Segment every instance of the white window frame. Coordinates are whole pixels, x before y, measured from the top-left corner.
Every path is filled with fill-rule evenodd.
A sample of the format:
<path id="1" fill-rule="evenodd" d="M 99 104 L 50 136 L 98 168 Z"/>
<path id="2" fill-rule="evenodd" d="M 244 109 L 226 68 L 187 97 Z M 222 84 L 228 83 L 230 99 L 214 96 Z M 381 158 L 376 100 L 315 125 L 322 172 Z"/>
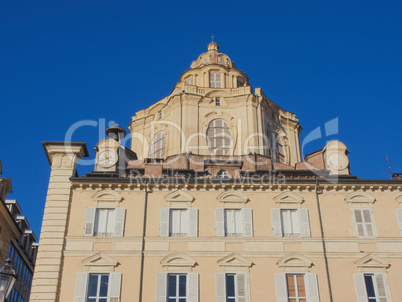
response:
<path id="1" fill-rule="evenodd" d="M 188 208 L 173 208 L 169 210 L 169 237 L 188 237 L 189 233 L 189 216 L 188 218 L 189 213 Z M 176 224 L 179 222 L 174 221 L 174 213 L 180 213 L 180 220 L 179 227 L 181 232 L 173 232 L 175 222 Z M 184 223 L 184 230 L 182 230 L 183 226 Z M 185 221 L 182 220 L 184 219 Z"/>
<path id="2" fill-rule="evenodd" d="M 243 218 L 242 209 L 230 208 L 225 208 L 224 213 L 224 219 L 225 237 L 243 237 L 244 235 L 244 225 Z M 229 226 L 235 230 L 236 232 L 232 233 L 228 233 Z M 229 217 L 234 221 L 228 221 L 228 217 L 231 212 L 232 213 L 233 213 L 232 217 Z"/>
<path id="3" fill-rule="evenodd" d="M 372 273 L 366 272 L 368 273 L 360 273 L 354 274 L 354 278 L 356 290 L 357 297 L 359 302 L 361 301 L 390 302 L 388 287 L 386 278 L 384 273 Z M 370 277 L 373 284 L 374 292 L 375 296 L 368 296 L 366 277 Z M 381 285 L 381 288 L 378 286 Z"/>
<path id="4" fill-rule="evenodd" d="M 176 301 L 181 301 L 178 299 L 185 299 L 186 302 L 199 302 L 199 286 L 198 275 L 197 273 L 177 272 L 171 272 L 167 273 L 165 272 L 163 273 L 157 273 L 157 283 L 156 298 L 156 302 L 165 302 L 170 300 L 168 299 L 176 299 Z M 186 275 L 186 298 L 176 298 L 178 297 L 169 298 L 168 293 L 169 287 L 169 275 Z M 178 285 L 176 282 L 176 290 Z"/>
<path id="5" fill-rule="evenodd" d="M 230 272 L 223 273 L 216 273 L 216 291 L 217 295 L 216 300 L 218 302 L 225 302 L 229 299 L 235 299 L 236 302 L 240 301 L 244 302 L 248 302 L 248 277 L 246 273 L 240 272 Z M 234 276 L 234 290 L 235 296 L 228 296 L 227 289 L 227 276 Z M 244 283 L 242 289 L 239 285 L 239 280 L 243 280 L 242 282 Z"/>
<path id="6" fill-rule="evenodd" d="M 166 149 L 166 139 L 163 131 L 160 131 L 154 136 L 151 143 L 150 154 L 150 158 L 164 158 Z"/>
<path id="7" fill-rule="evenodd" d="M 198 237 L 198 208 L 179 208 L 173 207 L 175 208 L 160 208 L 160 224 L 159 235 L 162 237 Z M 181 210 L 186 211 L 187 219 L 187 232 L 181 233 L 180 235 L 172 233 L 171 224 L 171 211 L 175 210 Z"/>
<path id="8" fill-rule="evenodd" d="M 302 237 L 301 233 L 300 212 L 299 209 L 281 209 L 280 214 L 281 212 L 281 224 L 283 237 Z M 291 232 L 285 232 L 286 230 L 284 215 L 289 215 L 288 219 L 290 223 Z M 296 213 L 297 219 L 297 221 L 293 221 L 293 217 L 292 213 Z M 294 228 L 298 228 L 299 230 L 297 233 Z"/>
<path id="9" fill-rule="evenodd" d="M 305 301 L 307 301 L 307 290 L 306 286 L 305 275 L 303 274 L 288 274 L 286 275 L 287 279 L 287 285 L 288 297 L 289 301 L 291 299 L 296 301 L 294 302 L 300 302 L 301 298 L 302 299 Z M 302 296 L 299 296 L 299 285 L 297 279 L 298 276 L 303 276 L 305 288 L 305 294 L 302 298 Z M 288 279 L 289 276 L 292 276 L 294 281 L 295 287 L 295 292 L 296 296 L 290 296 L 289 290 L 289 286 Z"/>
<path id="10" fill-rule="evenodd" d="M 179 302 L 183 299 L 186 299 L 187 302 L 188 292 L 188 288 L 187 290 L 188 284 L 187 279 L 187 274 L 185 273 L 169 273 L 167 277 L 167 300 L 169 301 L 174 298 L 174 302 Z M 176 280 L 176 295 L 174 296 L 170 296 L 169 293 L 169 288 L 170 286 L 169 281 L 171 276 L 174 276 Z M 185 276 L 186 277 L 185 281 L 186 292 L 185 290 L 185 295 L 184 297 L 179 295 L 179 284 L 180 286 L 179 280 L 181 276 Z"/>
<path id="11" fill-rule="evenodd" d="M 112 237 L 114 234 L 115 219 L 116 211 L 115 213 L 115 208 L 96 208 L 94 227 L 94 235 L 92 236 L 99 237 Z M 100 219 L 102 214 L 102 213 L 107 212 L 105 219 L 107 220 L 102 223 Z"/>
<path id="12" fill-rule="evenodd" d="M 91 207 L 86 209 L 85 215 L 84 230 L 84 236 L 89 237 L 120 237 L 124 236 L 125 212 L 127 211 L 123 208 L 115 207 Z M 97 227 L 96 226 L 99 222 L 99 210 L 104 210 L 113 211 L 113 223 L 110 232 L 101 232 L 97 231 Z"/>
<path id="13" fill-rule="evenodd" d="M 304 208 L 271 208 L 271 216 L 273 233 L 274 237 L 311 237 L 310 221 L 309 217 L 309 213 L 308 209 Z M 299 217 L 300 231 L 300 235 L 295 233 L 295 236 L 285 236 L 283 227 L 282 216 L 282 212 L 287 210 L 297 210 Z"/>
<path id="14" fill-rule="evenodd" d="M 215 208 L 215 229 L 217 237 L 253 237 L 253 216 L 251 208 Z M 228 234 L 227 230 L 226 211 L 230 211 L 233 210 L 240 211 L 241 219 L 241 227 L 242 233 L 230 233 Z"/>
<path id="15" fill-rule="evenodd" d="M 219 72 L 210 72 L 209 75 L 209 87 L 212 88 L 222 88 L 222 74 Z"/>
<path id="16" fill-rule="evenodd" d="M 276 294 L 278 302 L 288 302 L 292 299 L 296 299 L 297 302 L 300 302 L 300 299 L 303 299 L 307 302 L 320 302 L 319 293 L 318 281 L 317 274 L 311 273 L 302 273 L 297 272 L 293 273 L 283 273 L 275 274 L 276 286 Z M 306 298 L 300 297 L 289 297 L 289 288 L 287 278 L 289 275 L 298 276 L 304 276 L 305 292 Z"/>
<path id="17" fill-rule="evenodd" d="M 372 210 L 368 208 L 353 208 L 353 218 L 354 216 L 355 229 L 357 237 L 365 238 L 372 238 L 376 237 L 375 227 L 372 212 Z M 366 213 L 368 212 L 370 217 L 371 222 L 366 222 L 366 219 L 364 215 L 364 211 L 368 211 Z M 356 211 L 360 212 L 362 222 L 358 222 L 357 220 Z M 372 235 L 369 235 L 368 228 L 369 224 L 372 230 Z M 361 226 L 361 231 L 362 229 L 363 233 L 359 233 L 359 226 Z"/>
<path id="18" fill-rule="evenodd" d="M 88 293 L 89 280 L 91 275 L 98 275 L 97 294 L 95 297 L 91 296 L 91 299 L 96 299 L 97 302 L 101 299 L 105 299 L 106 298 L 108 302 L 120 302 L 121 286 L 121 282 L 122 274 L 120 273 L 108 272 L 104 272 L 100 271 L 102 272 L 98 272 L 78 273 L 77 275 L 74 302 L 83 302 L 88 301 L 89 297 L 88 298 L 89 292 Z M 107 297 L 99 297 L 100 285 L 100 276 L 107 275 L 108 277 L 108 282 Z"/>
<path id="19" fill-rule="evenodd" d="M 109 287 L 107 290 L 107 294 L 108 295 L 100 297 L 100 292 L 101 282 L 102 276 L 107 276 L 107 284 L 109 284 L 109 278 L 110 278 L 109 274 L 99 273 L 90 273 L 88 276 L 88 286 L 86 298 L 89 299 L 95 299 L 95 302 L 99 302 L 99 299 L 108 299 L 109 301 Z M 97 276 L 97 281 L 96 296 L 89 296 L 89 284 L 91 276 Z"/>
<path id="20" fill-rule="evenodd" d="M 229 155 L 233 142 L 233 136 L 229 124 L 223 119 L 213 119 L 209 124 L 206 133 L 208 149 L 214 155 Z M 225 141 L 227 138 L 229 141 L 229 145 L 226 144 Z"/>

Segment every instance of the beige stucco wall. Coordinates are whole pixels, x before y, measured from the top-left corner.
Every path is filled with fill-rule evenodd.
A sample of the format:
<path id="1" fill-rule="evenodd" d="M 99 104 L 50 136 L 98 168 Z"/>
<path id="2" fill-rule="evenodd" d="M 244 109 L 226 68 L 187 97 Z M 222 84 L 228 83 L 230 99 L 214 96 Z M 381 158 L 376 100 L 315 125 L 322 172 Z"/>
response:
<path id="1" fill-rule="evenodd" d="M 282 269 L 276 263 L 284 255 L 297 253 L 310 259 L 314 265 L 308 271 L 318 274 L 321 301 L 329 301 L 329 295 L 315 190 L 291 190 L 295 194 L 303 198 L 304 202 L 299 206 L 309 209 L 312 238 L 273 238 L 270 208 L 289 206 L 276 204 L 274 198 L 284 192 L 280 190 L 256 190 L 244 189 L 236 190 L 247 196 L 250 200 L 245 204 L 226 203 L 224 207 L 248 207 L 253 209 L 254 238 L 228 238 L 215 236 L 215 226 L 214 209 L 223 205 L 217 199 L 224 189 L 211 190 L 193 189 L 184 191 L 194 197 L 193 203 L 173 202 L 172 207 L 189 206 L 199 209 L 199 238 L 159 238 L 159 211 L 161 207 L 171 207 L 164 197 L 173 191 L 155 189 L 148 196 L 143 297 L 143 301 L 154 301 L 156 291 L 156 273 L 166 271 L 160 261 L 167 255 L 177 252 L 185 253 L 194 259 L 198 264 L 191 270 L 200 274 L 200 301 L 215 301 L 215 274 L 224 271 L 217 261 L 234 252 L 252 261 L 253 265 L 248 269 L 250 301 L 276 301 L 275 273 L 281 273 Z M 334 301 L 356 301 L 353 273 L 361 272 L 354 262 L 371 253 L 392 263 L 390 267 L 385 269 L 392 301 L 398 301 L 402 299 L 398 284 L 401 278 L 399 274 L 402 264 L 402 241 L 396 216 L 396 210 L 400 204 L 395 200 L 401 192 L 369 192 L 376 200 L 372 206 L 377 238 L 356 238 L 351 206 L 345 200 L 352 190 L 344 191 L 325 191 L 319 195 L 320 199 L 332 288 Z M 121 301 L 135 301 L 138 297 L 141 240 L 145 192 L 136 188 L 115 189 L 123 198 L 118 206 L 126 209 L 125 237 L 109 238 L 83 237 L 83 232 L 86 207 L 94 207 L 92 196 L 103 189 L 95 185 L 90 187 L 73 188 L 68 218 L 66 242 L 63 255 L 60 295 L 60 301 L 73 301 L 77 273 L 87 271 L 82 261 L 101 251 L 119 262 L 114 272 L 122 272 L 122 284 Z M 173 272 L 182 272 L 181 268 Z"/>

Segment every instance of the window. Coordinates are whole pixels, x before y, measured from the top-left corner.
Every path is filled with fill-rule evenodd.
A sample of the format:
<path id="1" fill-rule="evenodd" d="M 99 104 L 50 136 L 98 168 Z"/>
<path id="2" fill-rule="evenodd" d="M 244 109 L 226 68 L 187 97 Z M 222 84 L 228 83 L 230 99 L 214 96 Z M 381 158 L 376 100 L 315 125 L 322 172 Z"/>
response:
<path id="1" fill-rule="evenodd" d="M 287 283 L 288 297 L 290 302 L 305 302 L 307 298 L 306 297 L 306 291 L 304 279 L 304 275 L 287 275 Z"/>
<path id="2" fill-rule="evenodd" d="M 356 231 L 358 237 L 373 237 L 375 236 L 374 231 L 374 227 L 372 218 L 371 211 L 370 209 L 353 209 L 355 221 Z"/>
<path id="3" fill-rule="evenodd" d="M 114 209 L 96 209 L 95 221 L 94 230 L 94 236 L 107 237 L 111 237 L 113 234 L 114 230 L 114 215 L 115 217 Z"/>
<path id="4" fill-rule="evenodd" d="M 157 273 L 157 297 L 156 302 L 199 302 L 198 293 L 199 292 L 198 285 L 198 273 Z"/>
<path id="5" fill-rule="evenodd" d="M 281 210 L 282 231 L 283 237 L 300 237 L 301 235 L 300 230 L 300 226 L 299 211 L 296 209 L 287 209 Z"/>
<path id="6" fill-rule="evenodd" d="M 113 236 L 116 237 L 123 236 L 124 229 L 125 215 L 125 208 L 87 208 L 85 215 L 84 236 L 88 236 L 109 237 Z"/>
<path id="7" fill-rule="evenodd" d="M 78 273 L 77 278 L 75 294 L 75 301 L 88 302 L 120 302 L 121 277 L 121 273 Z"/>
<path id="8" fill-rule="evenodd" d="M 221 106 L 221 102 L 220 98 L 216 98 L 215 101 L 215 105 L 217 106 Z"/>
<path id="9" fill-rule="evenodd" d="M 188 224 L 187 209 L 171 209 L 170 212 L 170 216 L 169 223 L 170 221 L 169 232 L 169 236 L 174 237 L 181 237 L 188 236 Z"/>
<path id="10" fill-rule="evenodd" d="M 108 294 L 109 275 L 107 274 L 90 274 L 89 276 L 88 287 L 87 298 L 87 302 L 107 302 Z"/>
<path id="11" fill-rule="evenodd" d="M 165 237 L 187 237 L 185 236 L 194 237 L 198 237 L 198 209 L 193 208 L 183 209 L 160 208 L 160 236 Z"/>
<path id="12" fill-rule="evenodd" d="M 224 170 L 222 170 L 217 173 L 217 178 L 222 179 L 230 179 L 230 175 Z"/>
<path id="13" fill-rule="evenodd" d="M 283 145 L 279 136 L 277 133 L 274 133 L 274 135 L 273 140 L 274 140 L 272 153 L 276 162 L 279 162 L 284 163 L 285 161 L 285 151 Z"/>
<path id="14" fill-rule="evenodd" d="M 237 77 L 237 87 L 243 87 L 245 83 L 244 79 L 240 77 Z"/>
<path id="15" fill-rule="evenodd" d="M 188 80 L 186 80 L 185 84 L 188 85 L 193 85 L 193 77 L 189 78 Z"/>
<path id="16" fill-rule="evenodd" d="M 358 274 L 354 274 L 355 283 L 357 295 L 358 297 L 358 301 L 377 302 L 388 302 L 389 300 L 387 287 L 385 278 L 383 273 L 362 274 L 360 273 Z"/>
<path id="17" fill-rule="evenodd" d="M 187 295 L 186 290 L 186 281 L 187 277 L 186 274 L 169 274 L 168 277 L 168 302 L 185 302 L 186 300 Z"/>
<path id="18" fill-rule="evenodd" d="M 247 275 L 244 273 L 218 273 L 216 276 L 216 283 L 217 301 L 234 302 L 244 302 L 248 301 L 247 288 Z"/>
<path id="19" fill-rule="evenodd" d="M 153 158 L 164 158 L 166 145 L 165 137 L 163 132 L 158 132 L 154 137 L 151 144 L 150 153 L 150 157 Z"/>
<path id="20" fill-rule="evenodd" d="M 302 209 L 304 208 L 296 209 L 279 209 L 273 208 L 271 212 L 272 225 L 274 237 L 311 237 L 310 231 L 309 216 L 308 209 Z"/>
<path id="21" fill-rule="evenodd" d="M 215 210 L 216 236 L 225 237 L 223 236 L 232 237 L 253 237 L 253 232 L 252 209 L 247 208 L 239 209 L 232 209 L 216 208 Z"/>
<path id="22" fill-rule="evenodd" d="M 162 117 L 162 112 L 158 112 L 158 119 L 160 120 Z"/>
<path id="23" fill-rule="evenodd" d="M 225 209 L 225 236 L 228 237 L 238 237 L 243 236 L 243 228 L 242 213 L 241 209 Z"/>
<path id="24" fill-rule="evenodd" d="M 226 121 L 220 119 L 216 119 L 211 121 L 207 129 L 207 144 L 210 151 L 213 155 L 229 155 L 230 150 L 232 143 L 232 135 L 229 126 Z"/>
<path id="25" fill-rule="evenodd" d="M 318 288 L 317 275 L 312 273 L 301 273 L 295 274 L 289 273 L 291 274 L 276 274 L 276 279 L 277 301 L 290 302 L 316 302 L 320 301 Z"/>
<path id="26" fill-rule="evenodd" d="M 211 72 L 209 75 L 209 83 L 210 88 L 221 88 L 221 74 L 218 72 Z"/>
<path id="27" fill-rule="evenodd" d="M 398 209 L 396 210 L 397 216 L 398 221 L 401 234 L 402 234 L 402 209 Z"/>

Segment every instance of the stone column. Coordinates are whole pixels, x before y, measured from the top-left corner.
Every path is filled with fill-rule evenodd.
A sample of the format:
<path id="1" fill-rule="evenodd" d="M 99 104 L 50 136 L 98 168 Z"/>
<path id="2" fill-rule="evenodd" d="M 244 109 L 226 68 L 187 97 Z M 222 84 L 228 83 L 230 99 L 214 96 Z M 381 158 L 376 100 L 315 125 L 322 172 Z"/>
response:
<path id="1" fill-rule="evenodd" d="M 71 198 L 70 177 L 75 176 L 77 161 L 81 158 L 88 155 L 86 144 L 82 142 L 78 143 L 50 142 L 44 142 L 43 145 L 51 167 L 51 172 L 46 200 L 38 252 L 34 274 L 30 300 L 32 302 L 54 302 L 59 301 L 59 294 L 63 253 L 64 240 L 66 232 L 70 199 Z"/>

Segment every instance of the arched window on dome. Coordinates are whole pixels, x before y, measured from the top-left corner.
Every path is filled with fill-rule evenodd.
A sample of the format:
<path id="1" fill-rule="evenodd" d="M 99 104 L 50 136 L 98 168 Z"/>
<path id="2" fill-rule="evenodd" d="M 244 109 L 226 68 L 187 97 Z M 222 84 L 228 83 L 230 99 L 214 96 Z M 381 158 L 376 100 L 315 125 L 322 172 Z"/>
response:
<path id="1" fill-rule="evenodd" d="M 212 88 L 222 88 L 221 73 L 217 72 L 210 72 L 209 75 L 209 87 Z"/>
<path id="2" fill-rule="evenodd" d="M 161 131 L 155 135 L 152 141 L 150 151 L 150 158 L 164 158 L 166 146 L 165 136 L 163 132 Z"/>
<path id="3" fill-rule="evenodd" d="M 229 154 L 233 139 L 228 123 L 222 119 L 215 119 L 209 123 L 206 134 L 207 136 L 207 144 L 210 151 L 213 155 L 229 155 Z"/>

